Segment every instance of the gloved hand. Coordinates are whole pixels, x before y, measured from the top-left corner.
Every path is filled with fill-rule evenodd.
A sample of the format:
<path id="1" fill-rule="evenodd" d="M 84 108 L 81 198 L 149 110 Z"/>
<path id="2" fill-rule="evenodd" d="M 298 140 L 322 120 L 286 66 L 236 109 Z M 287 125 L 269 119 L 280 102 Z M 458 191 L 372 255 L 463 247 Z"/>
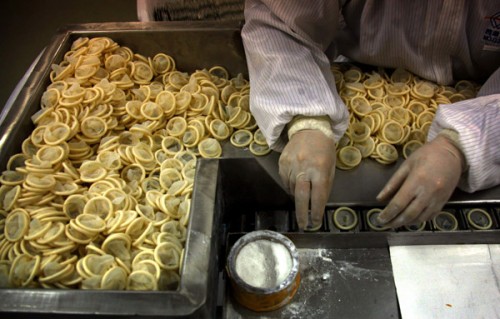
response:
<path id="1" fill-rule="evenodd" d="M 322 132 L 318 130 L 301 130 L 293 135 L 284 149 L 279 160 L 279 174 L 284 184 L 295 197 L 295 207 L 297 222 L 300 230 L 315 229 L 321 226 L 325 208 L 330 192 L 334 178 L 336 157 L 335 144 L 333 138 L 328 137 Z M 311 202 L 311 225 L 308 224 L 308 220 L 309 202 Z"/>
<path id="2" fill-rule="evenodd" d="M 376 200 L 385 201 L 392 197 L 390 201 L 378 218 L 379 222 L 390 227 L 396 227 L 425 221 L 430 219 L 440 212 L 451 196 L 457 185 L 466 163 L 463 153 L 446 137 L 439 134 L 435 139 L 426 144 L 410 155 L 396 172 L 378 195 Z"/>

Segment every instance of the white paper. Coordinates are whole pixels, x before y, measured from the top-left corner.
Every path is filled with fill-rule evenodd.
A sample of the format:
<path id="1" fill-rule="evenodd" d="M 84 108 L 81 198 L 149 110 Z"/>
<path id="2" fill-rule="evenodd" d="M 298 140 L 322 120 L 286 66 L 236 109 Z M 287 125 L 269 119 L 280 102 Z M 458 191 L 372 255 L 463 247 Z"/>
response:
<path id="1" fill-rule="evenodd" d="M 390 247 L 391 258 L 395 282 L 402 318 L 406 319 L 439 318 L 467 319 L 472 318 L 500 318 L 500 245 L 448 245 L 398 246 Z"/>

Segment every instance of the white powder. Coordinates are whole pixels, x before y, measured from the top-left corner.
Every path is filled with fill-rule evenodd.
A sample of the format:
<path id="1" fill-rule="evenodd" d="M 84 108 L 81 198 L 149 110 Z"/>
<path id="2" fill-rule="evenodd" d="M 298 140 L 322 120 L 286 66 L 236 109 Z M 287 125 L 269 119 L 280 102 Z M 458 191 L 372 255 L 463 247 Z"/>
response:
<path id="1" fill-rule="evenodd" d="M 242 247 L 236 258 L 235 264 L 236 268 L 236 272 L 244 282 L 254 287 L 261 288 L 272 288 L 276 287 L 283 282 L 290 273 L 292 268 L 292 258 L 287 248 L 282 244 L 266 240 L 256 240 Z"/>

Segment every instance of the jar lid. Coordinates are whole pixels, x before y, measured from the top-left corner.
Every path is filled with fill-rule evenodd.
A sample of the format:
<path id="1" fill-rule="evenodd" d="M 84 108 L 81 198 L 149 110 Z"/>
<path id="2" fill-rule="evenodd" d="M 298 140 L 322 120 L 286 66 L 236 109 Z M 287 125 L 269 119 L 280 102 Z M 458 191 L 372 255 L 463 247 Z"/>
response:
<path id="1" fill-rule="evenodd" d="M 245 290 L 253 293 L 264 294 L 273 293 L 291 285 L 294 281 L 298 273 L 299 269 L 298 253 L 292 241 L 285 236 L 277 232 L 266 230 L 250 232 L 240 238 L 233 246 L 228 257 L 227 264 L 228 273 L 232 280 L 239 286 Z"/>

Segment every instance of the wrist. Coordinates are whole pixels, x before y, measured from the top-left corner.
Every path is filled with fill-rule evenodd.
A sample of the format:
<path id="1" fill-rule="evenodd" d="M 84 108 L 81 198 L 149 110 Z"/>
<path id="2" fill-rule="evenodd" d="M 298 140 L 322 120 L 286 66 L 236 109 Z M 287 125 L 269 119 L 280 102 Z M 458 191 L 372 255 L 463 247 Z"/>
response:
<path id="1" fill-rule="evenodd" d="M 468 167 L 466 159 L 459 138 L 459 134 L 455 130 L 449 129 L 442 129 L 438 134 L 437 139 L 441 139 L 444 144 L 446 145 L 446 149 L 452 153 L 461 163 L 461 172 L 466 172 Z"/>
<path id="2" fill-rule="evenodd" d="M 291 122 L 287 124 L 287 132 L 289 141 L 296 133 L 305 130 L 316 130 L 321 132 L 327 137 L 335 141 L 334 135 L 331 124 L 331 121 L 328 116 L 305 116 L 299 115 L 295 116 Z"/>

